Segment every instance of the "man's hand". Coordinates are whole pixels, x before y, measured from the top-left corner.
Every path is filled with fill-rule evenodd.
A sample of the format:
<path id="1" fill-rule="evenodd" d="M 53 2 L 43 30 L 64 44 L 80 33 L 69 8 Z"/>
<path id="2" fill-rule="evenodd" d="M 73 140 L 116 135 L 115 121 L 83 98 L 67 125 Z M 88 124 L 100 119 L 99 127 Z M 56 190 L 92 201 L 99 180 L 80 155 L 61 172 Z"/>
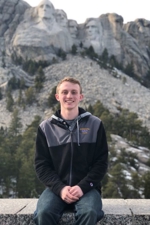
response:
<path id="1" fill-rule="evenodd" d="M 71 187 L 70 186 L 66 186 L 61 190 L 60 195 L 60 196 L 62 199 L 63 200 L 67 203 L 70 204 L 77 201 L 78 199 L 79 201 L 79 197 L 70 193 Z"/>
<path id="2" fill-rule="evenodd" d="M 70 194 L 79 198 L 83 196 L 83 193 L 80 187 L 76 185 L 76 186 L 71 187 L 69 190 Z"/>

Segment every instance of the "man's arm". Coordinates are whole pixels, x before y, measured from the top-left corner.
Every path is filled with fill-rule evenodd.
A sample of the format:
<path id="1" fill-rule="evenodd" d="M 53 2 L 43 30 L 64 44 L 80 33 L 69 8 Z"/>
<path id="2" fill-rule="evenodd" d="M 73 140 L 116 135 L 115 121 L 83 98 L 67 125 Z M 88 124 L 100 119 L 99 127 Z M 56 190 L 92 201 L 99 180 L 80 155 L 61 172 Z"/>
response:
<path id="1" fill-rule="evenodd" d="M 102 180 L 103 178 L 106 173 L 108 165 L 108 147 L 107 143 L 106 134 L 103 125 L 101 121 L 98 131 L 95 135 L 97 135 L 96 145 L 96 149 L 95 150 L 93 164 L 91 169 L 85 178 L 82 179 L 77 185 L 80 187 L 84 194 L 96 187 L 97 187 Z"/>
<path id="2" fill-rule="evenodd" d="M 53 163 L 51 158 L 45 135 L 44 134 L 40 127 L 39 126 L 37 133 L 36 142 L 35 161 L 35 168 L 37 176 L 42 183 L 46 186 L 51 187 L 51 190 L 57 195 L 59 195 L 61 190 L 66 186 L 60 179 L 58 175 L 54 169 Z"/>

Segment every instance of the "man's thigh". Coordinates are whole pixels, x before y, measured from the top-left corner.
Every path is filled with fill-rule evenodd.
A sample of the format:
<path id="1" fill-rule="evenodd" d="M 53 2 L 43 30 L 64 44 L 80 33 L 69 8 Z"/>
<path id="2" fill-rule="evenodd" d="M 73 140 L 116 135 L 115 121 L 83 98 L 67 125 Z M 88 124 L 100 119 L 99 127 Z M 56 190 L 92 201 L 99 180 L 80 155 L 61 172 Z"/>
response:
<path id="1" fill-rule="evenodd" d="M 42 210 L 43 211 L 49 211 L 50 213 L 62 215 L 64 210 L 65 210 L 66 206 L 66 204 L 60 197 L 56 195 L 48 188 L 46 188 L 41 195 L 39 199 L 37 204 L 37 208 L 36 210 L 37 212 Z"/>
<path id="2" fill-rule="evenodd" d="M 97 212 L 97 216 L 98 220 L 102 218 L 104 215 L 103 211 L 102 210 L 102 203 L 101 196 L 99 192 L 96 190 L 94 189 L 90 191 L 81 197 L 80 200 L 75 203 L 75 212 L 76 210 L 77 214 L 80 213 L 89 212 L 87 211 L 93 210 Z"/>

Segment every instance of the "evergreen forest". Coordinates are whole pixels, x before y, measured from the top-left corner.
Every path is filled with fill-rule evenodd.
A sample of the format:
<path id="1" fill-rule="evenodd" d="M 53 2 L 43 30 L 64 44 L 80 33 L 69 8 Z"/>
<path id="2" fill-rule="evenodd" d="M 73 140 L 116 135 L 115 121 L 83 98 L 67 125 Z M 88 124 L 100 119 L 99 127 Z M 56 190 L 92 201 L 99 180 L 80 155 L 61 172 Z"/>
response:
<path id="1" fill-rule="evenodd" d="M 16 65 L 21 66 L 23 70 L 27 72 L 30 76 L 35 78 L 33 86 L 27 87 L 23 78 L 19 79 L 14 76 L 9 80 L 7 89 L 5 94 L 6 98 L 6 109 L 11 113 L 12 118 L 8 128 L 0 127 L 0 198 L 38 198 L 45 187 L 37 178 L 35 173 L 34 166 L 35 142 L 38 125 L 40 124 L 41 119 L 37 112 L 37 114 L 33 119 L 32 123 L 22 130 L 23 125 L 19 116 L 19 108 L 25 109 L 26 105 L 31 106 L 36 100 L 36 94 L 42 90 L 45 79 L 44 68 L 50 65 L 50 63 L 44 62 L 35 62 L 31 60 L 24 61 L 22 58 L 12 54 L 12 60 Z M 118 108 L 119 113 L 113 114 L 107 110 L 99 100 L 94 105 L 90 105 L 85 109 L 98 117 L 102 120 L 106 131 L 109 147 L 109 164 L 108 171 L 102 182 L 102 194 L 103 198 L 146 198 L 146 199 L 150 198 L 150 170 L 142 174 L 139 171 L 138 159 L 136 154 L 132 152 L 128 152 L 123 148 L 118 151 L 113 144 L 111 134 L 119 135 L 134 147 L 142 146 L 146 148 L 150 149 L 150 133 L 147 127 L 142 124 L 136 113 L 131 112 L 127 109 Z M 129 76 L 138 81 L 146 87 L 150 88 L 150 73 L 148 72 L 146 81 L 144 78 L 139 78 L 134 72 L 132 62 L 124 68 L 120 63 L 118 63 L 114 56 L 109 56 L 106 48 L 102 55 L 98 56 L 94 51 L 93 47 L 91 46 L 87 49 L 83 48 L 82 43 L 80 43 L 80 54 L 83 58 L 86 56 L 95 61 L 101 66 L 99 67 L 112 71 L 114 67 L 123 71 Z M 46 103 L 48 107 L 54 111 L 60 108 L 54 96 L 56 87 L 53 87 Z M 60 48 L 57 56 L 62 60 L 66 60 L 66 53 Z M 78 49 L 74 44 L 72 47 L 71 54 L 74 55 L 79 54 Z M 19 92 L 18 99 L 14 101 L 12 93 L 18 89 Z M 4 93 L 0 90 L 0 100 L 4 99 Z M 54 58 L 53 57 L 52 64 L 58 63 L 58 59 Z M 128 179 L 127 173 L 130 169 L 131 173 L 130 179 Z M 145 165 L 150 168 L 150 158 Z"/>
<path id="2" fill-rule="evenodd" d="M 142 126 L 142 122 L 138 119 L 136 114 L 123 109 L 119 115 L 112 115 L 99 100 L 95 105 L 91 105 L 86 109 L 98 117 L 102 119 L 106 130 L 109 147 L 109 165 L 108 172 L 103 181 L 102 194 L 104 198 L 150 198 L 150 172 L 140 175 L 138 171 L 137 160 L 137 156 L 133 153 L 126 152 L 123 148 L 118 156 L 117 156 L 116 150 L 111 143 L 111 134 L 120 135 L 135 146 L 144 146 L 150 149 L 150 134 L 147 129 L 148 128 Z M 41 119 L 37 114 L 31 124 L 27 126 L 26 130 L 22 134 L 21 129 L 22 125 L 16 108 L 13 113 L 11 123 L 8 130 L 1 127 L 0 132 L 0 183 L 0 198 L 33 198 L 38 197 L 44 188 L 43 184 L 40 183 L 36 176 L 34 168 L 34 162 L 35 142 L 37 129 Z M 124 172 L 126 166 L 134 168 L 134 172 L 132 172 L 132 180 L 127 180 Z M 56 102 L 54 102 L 55 108 L 59 107 Z M 147 165 L 150 166 L 150 159 Z M 53 88 L 52 93 L 55 92 Z"/>

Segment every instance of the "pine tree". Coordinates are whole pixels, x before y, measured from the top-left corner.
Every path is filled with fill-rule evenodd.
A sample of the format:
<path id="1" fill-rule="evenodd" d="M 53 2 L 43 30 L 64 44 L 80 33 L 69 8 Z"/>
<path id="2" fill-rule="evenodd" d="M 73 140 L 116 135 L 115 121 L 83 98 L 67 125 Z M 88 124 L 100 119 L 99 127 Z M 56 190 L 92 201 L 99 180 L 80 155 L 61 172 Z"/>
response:
<path id="1" fill-rule="evenodd" d="M 35 95 L 33 87 L 29 87 L 25 92 L 26 100 L 26 104 L 30 105 L 34 103 L 33 102 L 35 101 Z"/>
<path id="2" fill-rule="evenodd" d="M 76 55 L 77 51 L 77 48 L 75 44 L 73 45 L 72 46 L 71 53 L 74 55 Z"/>
<path id="3" fill-rule="evenodd" d="M 37 75 L 36 75 L 35 79 L 34 83 L 35 81 L 35 87 L 37 91 L 39 91 L 43 88 L 43 84 L 45 80 L 45 75 L 43 70 L 41 66 L 40 66 L 37 71 Z"/>
<path id="4" fill-rule="evenodd" d="M 48 106 L 51 107 L 53 107 L 56 103 L 57 105 L 57 101 L 55 97 L 56 91 L 56 87 L 57 86 L 53 87 L 51 92 L 48 98 Z"/>
<path id="5" fill-rule="evenodd" d="M 11 122 L 9 128 L 9 133 L 14 136 L 18 135 L 20 132 L 21 127 L 22 129 L 22 125 L 20 121 L 21 119 L 19 117 L 19 111 L 16 107 L 13 112 Z"/>
<path id="6" fill-rule="evenodd" d="M 10 91 L 7 92 L 6 101 L 6 109 L 11 112 L 13 111 L 14 100 L 13 99 L 12 95 Z"/>
<path id="7" fill-rule="evenodd" d="M 150 172 L 149 171 L 147 172 L 143 175 L 144 189 L 143 193 L 146 199 L 150 199 Z"/>
<path id="8" fill-rule="evenodd" d="M 80 42 L 79 47 L 82 48 L 83 48 L 83 44 L 84 43 Z"/>
<path id="9" fill-rule="evenodd" d="M 132 60 L 130 64 L 129 62 L 124 69 L 124 72 L 131 77 L 135 77 L 134 69 L 134 65 Z"/>

